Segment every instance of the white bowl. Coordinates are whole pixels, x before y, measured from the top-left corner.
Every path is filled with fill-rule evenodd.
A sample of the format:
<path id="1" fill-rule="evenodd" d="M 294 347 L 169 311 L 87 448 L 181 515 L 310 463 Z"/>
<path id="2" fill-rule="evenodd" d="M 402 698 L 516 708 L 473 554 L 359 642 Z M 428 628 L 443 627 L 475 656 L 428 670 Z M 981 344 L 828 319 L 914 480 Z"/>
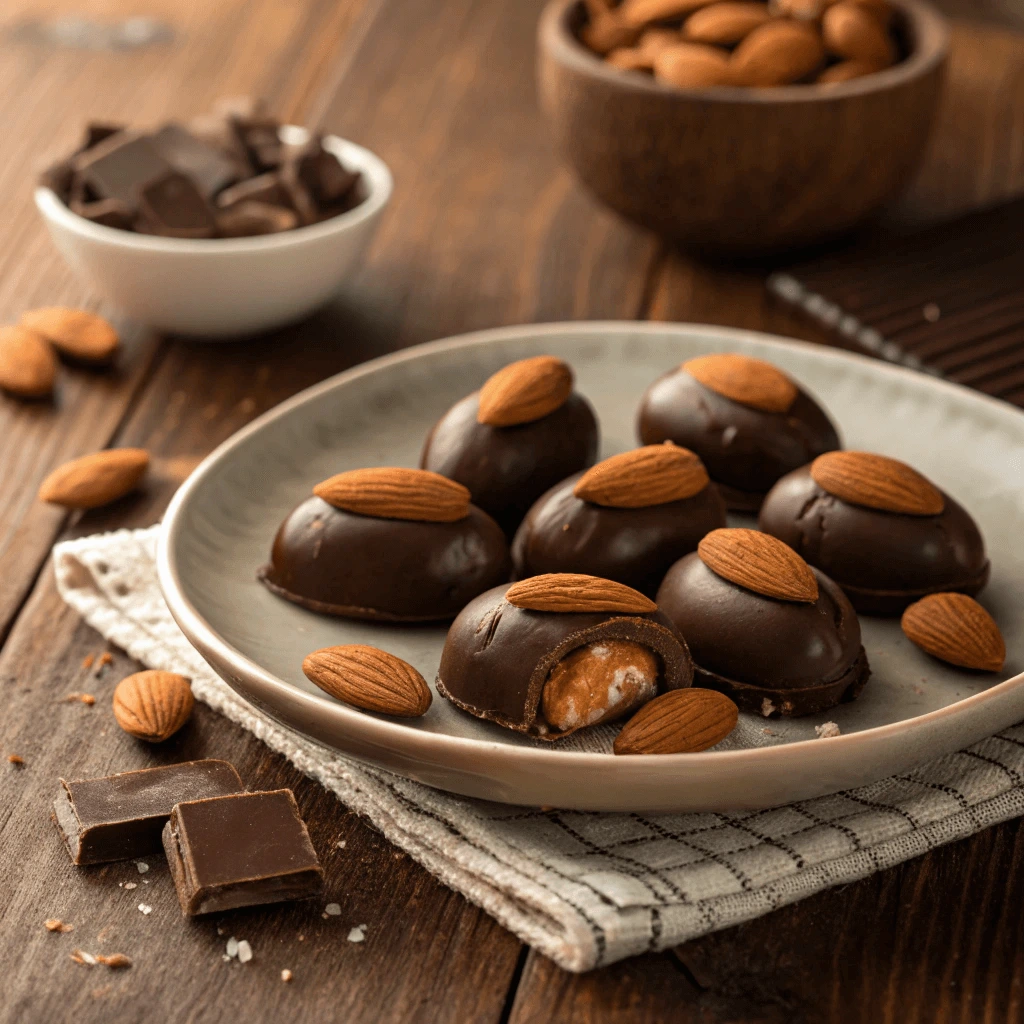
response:
<path id="1" fill-rule="evenodd" d="M 97 225 L 72 212 L 50 188 L 36 188 L 35 200 L 55 244 L 73 271 L 126 316 L 163 332 L 219 338 L 258 333 L 298 321 L 332 299 L 362 257 L 392 192 L 392 177 L 386 164 L 369 150 L 334 136 L 326 136 L 322 144 L 349 168 L 362 172 L 366 200 L 350 211 L 317 224 L 275 234 L 248 238 L 196 240 L 158 237 Z M 286 142 L 301 142 L 308 136 L 304 129 L 285 125 L 280 132 Z"/>

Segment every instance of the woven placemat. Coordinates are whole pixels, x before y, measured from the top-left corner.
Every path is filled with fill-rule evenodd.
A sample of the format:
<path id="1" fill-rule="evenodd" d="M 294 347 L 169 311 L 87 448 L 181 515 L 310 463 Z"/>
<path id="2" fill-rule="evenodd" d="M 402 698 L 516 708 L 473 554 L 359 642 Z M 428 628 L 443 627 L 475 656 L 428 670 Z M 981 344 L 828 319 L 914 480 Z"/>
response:
<path id="1" fill-rule="evenodd" d="M 883 358 L 957 382 L 1024 407 L 1024 200 L 1016 200 L 896 239 L 866 243 L 775 272 L 767 281 L 770 292 L 836 334 Z"/>

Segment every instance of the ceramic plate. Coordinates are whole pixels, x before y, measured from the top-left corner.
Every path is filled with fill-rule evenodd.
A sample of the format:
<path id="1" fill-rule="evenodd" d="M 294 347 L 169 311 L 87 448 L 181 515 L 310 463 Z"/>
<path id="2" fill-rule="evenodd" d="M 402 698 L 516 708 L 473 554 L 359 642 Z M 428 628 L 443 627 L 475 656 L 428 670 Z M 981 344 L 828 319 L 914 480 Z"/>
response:
<path id="1" fill-rule="evenodd" d="M 595 810 L 694 811 L 766 807 L 876 781 L 977 741 L 1024 718 L 1024 414 L 1007 405 L 928 376 L 841 352 L 747 332 L 707 326 L 618 323 L 587 323 L 499 329 L 429 344 L 359 366 L 291 399 L 254 422 L 215 451 L 179 490 L 167 514 L 159 552 L 160 580 L 172 614 L 195 647 L 240 695 L 274 718 L 331 747 L 442 789 L 503 802 Z M 634 414 L 643 390 L 656 376 L 691 356 L 719 350 L 744 352 L 775 362 L 818 396 L 839 425 L 846 446 L 876 450 L 915 464 L 972 511 L 985 534 L 994 571 L 982 598 L 1006 634 L 1008 667 L 998 676 L 960 672 L 932 660 L 905 641 L 897 622 L 863 618 L 864 642 L 874 674 L 860 699 L 821 716 L 781 723 L 743 715 L 737 732 L 716 749 L 698 754 L 623 758 L 609 754 L 614 727 L 549 746 L 466 716 L 438 696 L 422 720 L 398 722 L 352 709 L 318 691 L 300 672 L 305 654 L 328 645 L 357 642 L 380 646 L 406 659 L 433 681 L 446 629 L 376 625 L 321 617 L 275 597 L 255 580 L 281 519 L 317 482 L 343 469 L 385 464 L 415 466 L 426 431 L 447 408 L 511 360 L 544 353 L 559 355 L 575 366 L 578 387 L 593 403 L 601 420 L 603 456 L 635 447 Z M 815 725 L 837 722 L 841 736 L 817 739 Z"/>

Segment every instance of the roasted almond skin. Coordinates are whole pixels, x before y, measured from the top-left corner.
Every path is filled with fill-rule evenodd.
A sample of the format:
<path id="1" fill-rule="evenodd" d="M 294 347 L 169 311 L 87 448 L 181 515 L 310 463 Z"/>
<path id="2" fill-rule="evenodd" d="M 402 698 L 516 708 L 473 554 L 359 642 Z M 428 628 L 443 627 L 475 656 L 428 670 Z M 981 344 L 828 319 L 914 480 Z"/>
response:
<path id="1" fill-rule="evenodd" d="M 869 9 L 851 0 L 844 0 L 827 8 L 822 17 L 822 36 L 826 51 L 837 57 L 873 64 L 883 68 L 893 64 L 896 55 L 892 40 L 879 17 Z"/>
<path id="2" fill-rule="evenodd" d="M 700 752 L 717 744 L 732 732 L 738 722 L 738 708 L 728 697 L 714 690 L 695 688 L 686 688 L 667 692 L 644 704 L 623 727 L 614 742 L 613 749 L 616 755 L 668 754 Z"/>
<path id="3" fill-rule="evenodd" d="M 319 650 L 307 656 L 303 663 L 303 672 L 313 683 L 329 694 L 360 709 L 406 718 L 423 716 L 430 707 L 432 694 L 425 680 L 417 670 L 397 656 L 369 645 L 343 645 Z"/>
<path id="4" fill-rule="evenodd" d="M 639 508 L 659 505 L 686 499 L 700 493 L 709 483 L 708 474 L 700 458 L 688 449 L 668 443 L 646 446 L 605 459 L 586 472 L 575 485 L 573 493 L 577 498 L 601 506 L 615 508 Z"/>
<path id="5" fill-rule="evenodd" d="M 701 540 L 698 546 L 698 555 L 705 565 L 717 575 L 752 592 L 776 599 L 804 603 L 814 603 L 818 598 L 818 584 L 813 572 L 804 559 L 785 543 L 767 534 L 750 529 L 724 528 L 712 531 Z"/>
<path id="6" fill-rule="evenodd" d="M 470 491 L 463 485 L 431 471 L 398 467 L 381 467 L 352 470 L 338 474 L 314 486 L 313 493 L 329 504 L 344 511 L 373 517 L 430 522 L 456 522 L 469 515 Z"/>
<path id="7" fill-rule="evenodd" d="M 902 630 L 909 639 L 928 654 L 955 666 L 982 671 L 997 672 L 1003 668 L 1006 655 L 1005 642 L 997 624 L 987 610 L 971 597 L 958 593 L 935 593 L 927 596 L 911 605 L 904 611 L 901 621 Z"/>
<path id="8" fill-rule="evenodd" d="M 94 509 L 110 503 L 126 495 L 138 486 L 146 472 L 150 461 L 148 452 L 143 449 L 125 448 L 105 450 L 80 457 L 64 464 L 48 475 L 41 485 L 38 496 L 42 501 L 72 509 Z"/>
<path id="9" fill-rule="evenodd" d="M 619 612 L 627 614 L 646 614 L 656 610 L 657 605 L 643 594 L 618 582 L 581 574 L 556 573 L 534 576 L 513 584 L 506 593 L 505 598 L 509 603 L 521 608 L 538 611 L 571 613 L 576 612 Z"/>
<path id="10" fill-rule="evenodd" d="M 737 84 L 756 87 L 771 87 L 795 83 L 817 71 L 825 61 L 825 49 L 818 31 L 808 23 L 780 19 L 770 21 L 750 32 L 740 43 L 732 55 L 730 63 Z"/>
<path id="11" fill-rule="evenodd" d="M 861 451 L 832 451 L 815 458 L 810 469 L 811 478 L 826 492 L 848 503 L 887 512 L 921 516 L 941 515 L 945 507 L 945 497 L 927 478 L 903 462 L 880 455 Z"/>
<path id="12" fill-rule="evenodd" d="M 790 409 L 798 394 L 798 389 L 791 379 L 771 363 L 734 353 L 704 355 L 685 362 L 680 368 L 709 389 L 744 406 L 769 413 L 785 413 Z"/>
<path id="13" fill-rule="evenodd" d="M 52 393 L 56 375 L 57 363 L 52 347 L 41 335 L 22 326 L 0 326 L 0 389 L 19 397 L 30 398 L 44 398 Z"/>
<path id="14" fill-rule="evenodd" d="M 113 695 L 113 713 L 118 724 L 125 732 L 142 740 L 154 743 L 163 742 L 184 726 L 192 712 L 194 701 L 189 681 L 181 675 L 160 670 L 148 670 L 128 676 L 119 683 Z"/>
<path id="15" fill-rule="evenodd" d="M 730 46 L 739 42 L 755 29 L 769 20 L 768 4 L 749 0 L 724 0 L 696 12 L 688 18 L 683 28 L 684 37 L 692 41 L 725 46 Z"/>
<path id="16" fill-rule="evenodd" d="M 718 48 L 697 42 L 682 42 L 662 50 L 654 57 L 653 68 L 655 77 L 661 82 L 679 88 L 701 88 L 713 86 L 726 86 L 734 83 L 728 55 Z"/>
<path id="17" fill-rule="evenodd" d="M 95 363 L 106 363 L 113 357 L 119 346 L 119 335 L 110 323 L 96 314 L 83 310 L 60 307 L 47 307 L 26 311 L 21 318 L 21 324 L 43 336 L 60 352 L 74 359 Z"/>
<path id="18" fill-rule="evenodd" d="M 560 408 L 571 395 L 573 387 L 573 371 L 563 360 L 550 356 L 537 356 L 512 363 L 492 375 L 481 388 L 477 418 L 479 423 L 499 427 L 513 426 L 538 420 Z"/>
<path id="19" fill-rule="evenodd" d="M 664 21 L 671 21 L 682 17 L 709 4 L 713 0 L 624 0 L 615 11 L 621 22 L 630 26 L 641 27 Z"/>

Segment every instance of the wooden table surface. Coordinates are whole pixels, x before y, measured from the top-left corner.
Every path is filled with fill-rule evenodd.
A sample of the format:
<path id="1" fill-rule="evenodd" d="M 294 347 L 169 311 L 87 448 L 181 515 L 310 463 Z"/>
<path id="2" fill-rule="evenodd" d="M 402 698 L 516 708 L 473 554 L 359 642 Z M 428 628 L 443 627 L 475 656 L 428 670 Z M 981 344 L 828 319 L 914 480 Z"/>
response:
<path id="1" fill-rule="evenodd" d="M 597 318 L 646 318 L 720 323 L 824 340 L 765 297 L 764 270 L 704 267 L 596 208 L 557 165 L 535 109 L 532 50 L 539 0 L 48 0 L 7 0 L 0 15 L 0 209 L 6 242 L 0 249 L 0 323 L 33 305 L 91 303 L 52 250 L 30 202 L 33 173 L 44 154 L 69 149 L 88 115 L 136 122 L 199 113 L 222 94 L 262 93 L 287 119 L 324 126 L 377 150 L 394 170 L 397 189 L 367 262 L 345 300 L 305 325 L 256 341 L 214 346 L 159 339 L 126 323 L 124 355 L 114 373 L 64 370 L 52 405 L 0 400 L 0 660 L 0 765 L 0 1022 L 272 1021 L 297 1018 L 328 1021 L 817 1021 L 910 1022 L 1020 1020 L 1024 980 L 1024 831 L 1016 821 L 740 927 L 580 976 L 562 972 L 430 875 L 254 738 L 201 706 L 184 732 L 156 750 L 134 742 L 113 724 L 109 700 L 116 681 L 137 668 L 121 651 L 100 671 L 82 664 L 105 645 L 59 601 L 47 557 L 56 539 L 156 521 L 177 485 L 205 453 L 255 416 L 315 381 L 392 349 L 470 329 L 517 322 Z M 328 898 L 343 906 L 342 917 L 322 918 L 319 906 L 287 905 L 186 922 L 180 915 L 165 865 L 156 858 L 143 878 L 132 863 L 73 869 L 47 816 L 58 776 L 83 777 L 196 757 L 228 758 L 252 788 L 293 787 L 326 870 Z M 990 0 L 956 23 L 947 95 L 927 164 L 882 231 L 940 218 L 1024 191 L 1024 17 L 1016 0 Z M 146 492 L 103 511 L 72 518 L 34 501 L 40 479 L 67 458 L 111 444 L 146 446 L 156 459 Z M 173 29 L 174 39 L 142 49 L 75 48 L 60 42 L 84 24 L 109 25 L 131 14 L 155 18 Z M 74 948 L 131 955 L 130 971 L 82 967 L 68 958 Z M 249 940 L 255 954 L 248 965 L 221 959 L 227 935 Z M 48 934 L 42 922 L 56 916 L 75 925 L 71 934 Z M 95 693 L 95 706 L 61 701 L 71 690 Z M 345 941 L 350 925 L 369 924 L 361 946 Z"/>

